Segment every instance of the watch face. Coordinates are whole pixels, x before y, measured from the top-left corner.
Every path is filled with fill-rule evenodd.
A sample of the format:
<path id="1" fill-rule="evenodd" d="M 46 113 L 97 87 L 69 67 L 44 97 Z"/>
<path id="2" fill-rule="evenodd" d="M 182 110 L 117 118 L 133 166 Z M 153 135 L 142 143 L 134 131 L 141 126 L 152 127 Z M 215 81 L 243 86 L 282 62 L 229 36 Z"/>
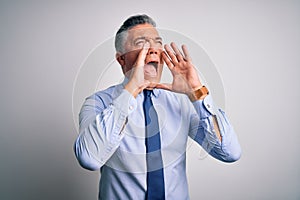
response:
<path id="1" fill-rule="evenodd" d="M 209 93 L 208 89 L 204 86 L 201 88 L 199 89 L 203 92 L 201 93 L 206 95 L 209 94 Z"/>
<path id="2" fill-rule="evenodd" d="M 209 93 L 208 89 L 204 86 L 199 89 L 195 91 L 195 95 L 196 99 L 202 99 Z"/>

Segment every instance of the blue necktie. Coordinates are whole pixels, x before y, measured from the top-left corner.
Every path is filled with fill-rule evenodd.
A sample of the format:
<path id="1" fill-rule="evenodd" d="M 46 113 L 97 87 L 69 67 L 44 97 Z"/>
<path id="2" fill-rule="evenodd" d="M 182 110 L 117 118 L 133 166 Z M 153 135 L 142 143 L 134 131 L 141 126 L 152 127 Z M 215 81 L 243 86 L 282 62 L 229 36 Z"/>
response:
<path id="1" fill-rule="evenodd" d="M 145 116 L 146 136 L 145 142 L 146 146 L 146 150 L 147 154 L 146 153 L 147 169 L 147 187 L 146 200 L 164 200 L 165 198 L 164 176 L 163 167 L 163 163 L 161 153 L 160 133 L 159 130 L 158 118 L 151 99 L 152 90 L 144 90 L 144 100 L 143 107 Z"/>

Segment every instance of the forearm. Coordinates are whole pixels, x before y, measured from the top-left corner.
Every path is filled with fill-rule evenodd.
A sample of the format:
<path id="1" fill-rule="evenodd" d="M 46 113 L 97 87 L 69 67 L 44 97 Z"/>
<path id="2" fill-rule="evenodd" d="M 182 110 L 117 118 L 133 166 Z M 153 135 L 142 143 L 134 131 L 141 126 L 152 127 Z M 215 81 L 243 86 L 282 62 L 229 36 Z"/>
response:
<path id="1" fill-rule="evenodd" d="M 224 112 L 219 109 L 213 109 L 213 102 L 208 98 L 203 101 L 195 102 L 194 104 L 198 117 L 194 119 L 193 126 L 193 131 L 192 135 L 195 141 L 199 143 L 208 153 L 217 159 L 226 162 L 233 162 L 239 159 L 241 154 L 241 149 L 236 135 L 232 126 L 229 122 Z"/>
<path id="2" fill-rule="evenodd" d="M 120 96 L 113 100 L 111 104 L 106 108 L 102 110 L 100 106 L 97 105 L 98 101 L 86 101 L 80 114 L 80 132 L 74 146 L 74 150 L 77 158 L 82 167 L 91 170 L 97 170 L 103 166 L 119 146 L 120 143 L 123 137 L 122 131 L 127 121 L 127 117 L 132 109 L 128 109 L 134 107 L 131 100 L 132 96 L 125 91 L 123 91 Z"/>
<path id="3" fill-rule="evenodd" d="M 204 131 L 206 136 L 205 137 L 204 141 L 202 142 L 202 146 L 207 146 L 207 152 L 215 158 L 222 161 L 227 162 L 232 162 L 236 161 L 240 158 L 241 154 L 241 149 L 235 132 L 232 126 L 228 121 L 223 111 L 220 110 L 216 112 L 216 115 L 209 117 L 208 120 L 207 126 Z M 214 119 L 218 125 L 219 131 L 214 125 Z M 207 136 L 209 135 L 214 135 L 212 136 Z M 221 140 L 219 139 L 222 138 Z"/>
<path id="4" fill-rule="evenodd" d="M 189 93 L 187 94 L 191 102 L 194 102 L 199 100 L 203 100 L 209 93 L 208 89 L 205 86 L 201 85 Z M 222 141 L 222 138 L 220 132 L 219 125 L 217 119 L 217 118 L 214 114 L 212 118 L 213 124 L 213 128 L 215 131 L 215 133 L 219 140 Z"/>
<path id="5" fill-rule="evenodd" d="M 122 138 L 122 134 L 120 134 L 120 128 L 111 126 L 109 124 L 114 121 L 112 116 L 107 116 L 108 118 L 101 122 L 104 119 L 98 115 L 94 121 L 86 128 L 81 131 L 75 143 L 75 153 L 78 160 L 82 167 L 91 170 L 97 170 L 101 168 L 114 152 L 117 148 Z M 105 123 L 107 127 L 103 127 L 103 123 Z"/>

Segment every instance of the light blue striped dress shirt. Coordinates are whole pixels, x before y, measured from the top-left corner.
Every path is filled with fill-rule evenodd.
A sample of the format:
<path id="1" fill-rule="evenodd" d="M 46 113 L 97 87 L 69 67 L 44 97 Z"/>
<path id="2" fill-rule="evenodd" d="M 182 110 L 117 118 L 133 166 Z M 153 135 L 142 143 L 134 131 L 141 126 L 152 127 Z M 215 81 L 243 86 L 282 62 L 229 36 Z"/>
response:
<path id="1" fill-rule="evenodd" d="M 81 166 L 90 170 L 100 170 L 101 174 L 99 189 L 99 199 L 108 200 L 144 200 L 147 188 L 146 181 L 147 170 L 146 163 L 145 130 L 145 123 L 143 109 L 143 93 L 141 93 L 135 98 L 125 89 L 123 83 L 98 92 L 87 98 L 82 107 L 79 117 L 79 135 L 74 146 L 74 150 L 77 158 Z M 179 94 L 164 90 L 154 89 L 154 94 L 152 100 L 158 116 L 161 138 L 161 150 L 164 167 L 164 174 L 166 199 L 178 199 L 182 200 L 189 199 L 186 171 L 186 153 L 188 136 L 198 143 L 212 156 L 219 160 L 226 162 L 233 162 L 239 159 L 241 153 L 241 149 L 236 135 L 225 114 L 222 110 L 214 108 L 210 94 L 203 100 L 199 100 L 191 103 L 187 96 L 183 94 Z M 222 142 L 216 137 L 212 119 L 213 115 L 216 115 L 222 138 Z"/>

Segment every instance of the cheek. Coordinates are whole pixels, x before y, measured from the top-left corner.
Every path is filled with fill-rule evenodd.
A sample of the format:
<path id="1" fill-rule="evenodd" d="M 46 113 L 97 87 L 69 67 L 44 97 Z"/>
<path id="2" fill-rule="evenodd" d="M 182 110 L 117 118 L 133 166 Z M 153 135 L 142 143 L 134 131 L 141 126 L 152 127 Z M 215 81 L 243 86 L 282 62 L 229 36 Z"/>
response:
<path id="1" fill-rule="evenodd" d="M 132 68 L 135 63 L 138 56 L 138 53 L 130 52 L 131 53 L 127 53 L 125 57 L 125 61 L 124 66 L 125 72 L 127 72 L 132 69 Z"/>
<path id="2" fill-rule="evenodd" d="M 125 64 L 128 65 L 132 66 L 136 61 L 138 57 L 138 53 L 140 52 L 137 51 L 133 51 L 128 53 L 127 54 L 125 58 Z"/>
<path id="3" fill-rule="evenodd" d="M 163 57 L 161 52 L 160 57 L 160 63 L 164 63 Z"/>

